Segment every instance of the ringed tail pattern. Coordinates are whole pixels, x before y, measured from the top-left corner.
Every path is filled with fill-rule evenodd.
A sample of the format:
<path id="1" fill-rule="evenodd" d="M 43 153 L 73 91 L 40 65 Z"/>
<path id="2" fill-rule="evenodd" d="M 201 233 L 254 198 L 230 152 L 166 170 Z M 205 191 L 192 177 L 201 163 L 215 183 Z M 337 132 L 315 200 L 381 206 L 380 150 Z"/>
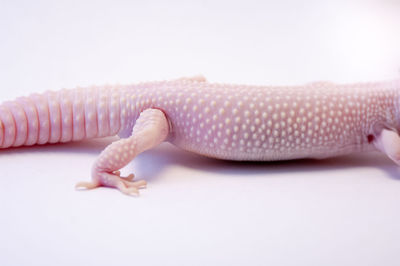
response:
<path id="1" fill-rule="evenodd" d="M 20 97 L 13 101 L 4 102 L 0 107 L 0 148 L 27 146 L 38 144 L 65 142 L 82 140 L 88 138 L 102 137 L 116 135 L 122 128 L 124 122 L 124 118 L 121 114 L 122 105 L 124 100 L 120 93 L 121 87 L 115 88 L 110 86 L 94 87 L 71 89 L 65 89 L 56 92 L 50 91 L 40 94 L 33 94 L 27 97 Z"/>

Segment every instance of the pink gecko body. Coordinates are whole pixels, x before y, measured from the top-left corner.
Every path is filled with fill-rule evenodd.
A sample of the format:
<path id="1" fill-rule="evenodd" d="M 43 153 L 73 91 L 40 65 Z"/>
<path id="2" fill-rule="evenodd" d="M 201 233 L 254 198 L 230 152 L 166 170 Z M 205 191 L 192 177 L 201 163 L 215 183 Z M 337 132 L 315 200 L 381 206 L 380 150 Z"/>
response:
<path id="1" fill-rule="evenodd" d="M 207 156 L 232 160 L 283 160 L 301 158 L 322 158 L 378 148 L 398 163 L 400 156 L 400 142 L 397 132 L 400 127 L 400 80 L 392 81 L 341 85 L 325 82 L 320 82 L 294 87 L 282 87 L 249 86 L 207 83 L 201 76 L 170 81 L 148 83 L 126 86 L 112 86 L 81 88 L 33 95 L 0 104 L 0 148 L 39 144 L 75 141 L 119 134 L 123 138 L 113 143 L 103 151 L 93 167 L 92 182 L 78 184 L 83 187 L 93 188 L 101 185 L 115 187 L 128 194 L 137 194 L 139 188 L 145 185 L 145 181 L 132 181 L 133 175 L 126 178 L 120 177 L 119 170 L 141 152 L 155 146 L 164 141 L 168 141 L 183 149 Z"/>

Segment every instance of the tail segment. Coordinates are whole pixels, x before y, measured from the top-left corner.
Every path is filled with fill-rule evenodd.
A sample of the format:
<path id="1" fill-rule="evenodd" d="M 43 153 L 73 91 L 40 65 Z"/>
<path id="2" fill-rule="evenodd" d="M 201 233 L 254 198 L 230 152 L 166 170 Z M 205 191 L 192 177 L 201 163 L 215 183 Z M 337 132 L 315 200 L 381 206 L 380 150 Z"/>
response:
<path id="1" fill-rule="evenodd" d="M 90 88 L 81 88 L 70 90 L 62 90 L 57 92 L 49 91 L 42 94 L 34 94 L 28 97 L 22 97 L 18 98 L 14 101 L 4 103 L 0 105 L 0 148 L 14 147 L 28 145 L 75 141 L 90 138 L 109 136 L 117 134 L 121 128 L 121 105 L 122 101 L 121 92 L 121 88 L 101 87 L 92 87 Z"/>

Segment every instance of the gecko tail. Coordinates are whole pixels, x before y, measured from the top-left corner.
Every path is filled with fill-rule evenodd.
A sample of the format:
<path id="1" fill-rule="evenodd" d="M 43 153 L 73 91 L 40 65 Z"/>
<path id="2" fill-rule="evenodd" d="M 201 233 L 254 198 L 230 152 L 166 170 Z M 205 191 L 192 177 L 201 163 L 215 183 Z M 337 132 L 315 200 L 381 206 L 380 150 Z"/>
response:
<path id="1" fill-rule="evenodd" d="M 24 122 L 26 122 L 24 119 L 25 115 L 20 112 L 17 113 L 14 107 L 14 102 L 8 101 L 0 104 L 0 147 L 1 149 L 5 148 L 21 146 L 23 143 L 27 134 L 27 130 Z M 17 128 L 19 133 L 21 134 L 17 134 Z"/>
<path id="2" fill-rule="evenodd" d="M 10 112 L 8 108 L 2 104 L 0 106 L 0 149 L 2 148 L 6 148 L 11 147 L 13 143 L 15 138 L 15 121 L 14 121 L 12 116 L 10 116 Z"/>
<path id="3" fill-rule="evenodd" d="M 0 118 L 0 148 L 1 148 L 3 143 L 4 137 L 4 128 L 2 120 Z"/>

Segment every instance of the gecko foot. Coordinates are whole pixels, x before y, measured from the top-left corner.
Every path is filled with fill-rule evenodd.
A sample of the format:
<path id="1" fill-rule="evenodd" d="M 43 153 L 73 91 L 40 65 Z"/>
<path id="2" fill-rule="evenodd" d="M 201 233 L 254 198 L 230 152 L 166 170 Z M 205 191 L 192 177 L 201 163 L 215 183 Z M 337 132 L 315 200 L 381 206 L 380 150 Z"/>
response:
<path id="1" fill-rule="evenodd" d="M 115 188 L 119 189 L 124 194 L 132 196 L 139 196 L 139 189 L 145 188 L 147 183 L 145 180 L 133 181 L 135 175 L 131 174 L 126 177 L 122 177 L 119 170 L 111 173 L 106 172 L 102 172 L 97 174 L 97 181 L 87 182 L 80 182 L 76 184 L 75 189 L 93 189 L 101 186 Z"/>

